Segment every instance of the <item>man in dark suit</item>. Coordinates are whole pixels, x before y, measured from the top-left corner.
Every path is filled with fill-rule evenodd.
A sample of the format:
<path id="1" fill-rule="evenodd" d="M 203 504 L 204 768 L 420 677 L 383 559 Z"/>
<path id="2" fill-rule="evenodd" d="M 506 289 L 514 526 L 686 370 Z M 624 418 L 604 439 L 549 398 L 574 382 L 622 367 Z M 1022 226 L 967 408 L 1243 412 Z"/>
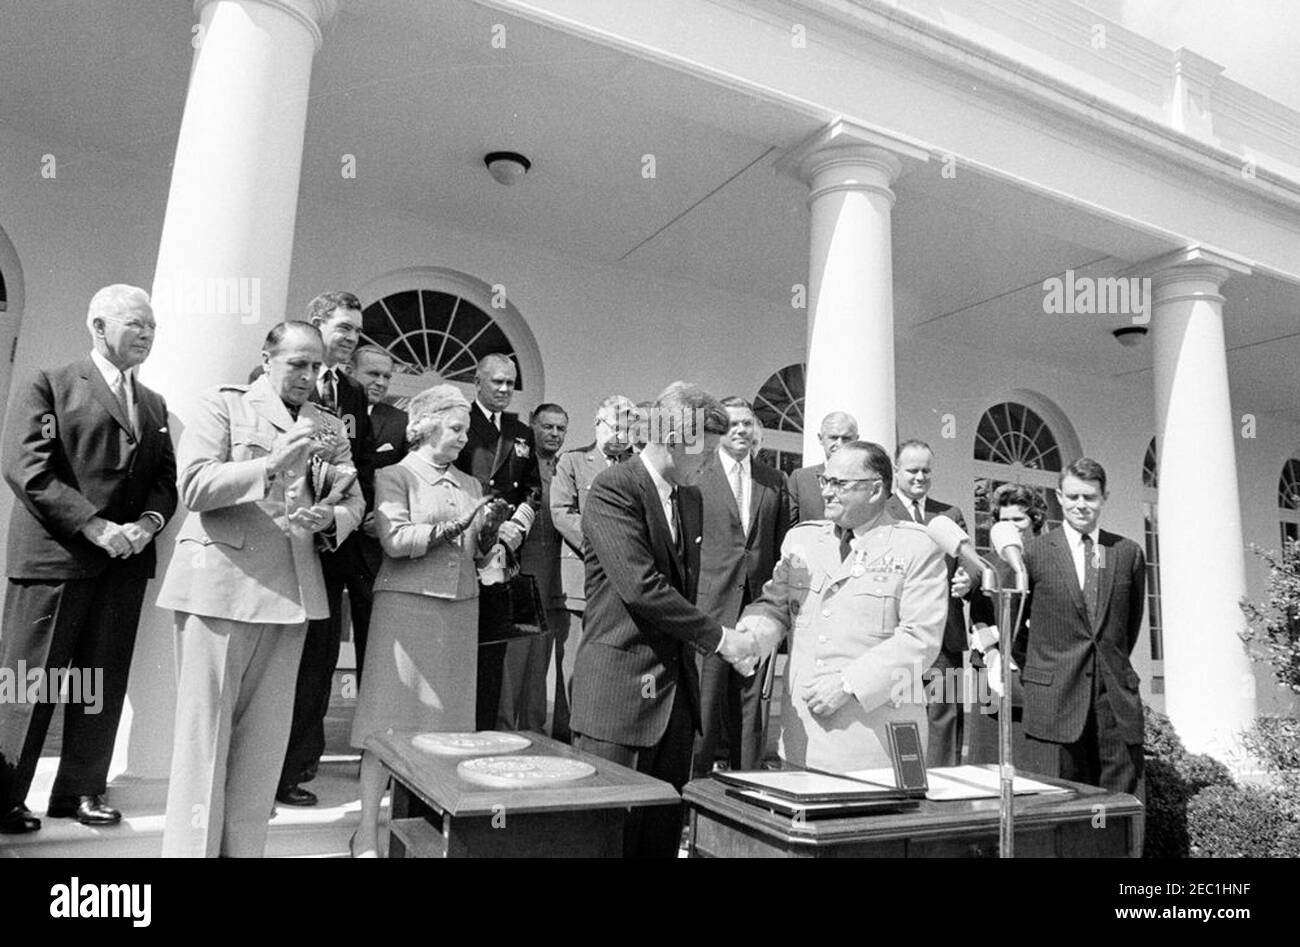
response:
<path id="1" fill-rule="evenodd" d="M 324 723 L 338 660 L 342 627 L 342 591 L 347 588 L 350 601 L 368 601 L 373 580 L 363 558 L 359 537 L 349 536 L 336 550 L 320 552 L 329 606 L 329 617 L 309 622 L 297 678 L 291 732 L 276 798 L 282 805 L 314 806 L 318 798 L 299 784 L 313 779 L 325 747 Z M 359 340 L 362 324 L 361 303 L 355 295 L 345 292 L 321 293 L 308 304 L 306 320 L 318 328 L 325 343 L 325 359 L 315 388 L 308 400 L 325 407 L 343 421 L 368 513 L 373 509 L 372 438 L 368 397 L 363 387 L 346 372 Z"/>
<path id="2" fill-rule="evenodd" d="M 791 515 L 794 523 L 824 518 L 824 504 L 819 479 L 825 471 L 825 462 L 796 470 L 790 478 L 789 483 Z M 828 460 L 842 445 L 858 439 L 858 427 L 854 416 L 842 411 L 828 413 L 823 420 L 817 437 Z"/>
<path id="3" fill-rule="evenodd" d="M 1030 739 L 1059 746 L 1062 778 L 1141 796 L 1144 788 L 1144 719 L 1138 676 L 1129 659 L 1139 636 L 1145 601 L 1145 559 L 1138 543 L 1098 528 L 1099 515 L 1107 498 L 1105 469 L 1095 461 L 1085 458 L 1071 464 L 1061 473 L 1057 493 L 1066 520 L 1062 526 L 1028 542 L 1025 555 L 1030 591 L 1025 617 L 1032 615 L 1025 665 L 1021 673 L 1024 695 L 1024 729 Z"/>
<path id="4" fill-rule="evenodd" d="M 559 568 L 567 618 L 555 630 L 555 659 L 556 675 L 552 737 L 565 742 L 571 741 L 570 706 L 572 673 L 581 637 L 585 605 L 582 514 L 594 478 L 602 471 L 633 456 L 631 442 L 636 420 L 636 405 L 623 395 L 612 395 L 602 401 L 595 416 L 595 440 L 590 444 L 564 454 L 560 457 L 550 488 L 550 511 L 553 524 L 563 541 L 560 553 Z"/>
<path id="5" fill-rule="evenodd" d="M 135 369 L 148 357 L 156 328 L 148 296 L 139 288 L 118 284 L 101 289 L 91 300 L 87 320 L 93 342 L 92 355 L 57 369 L 38 371 L 26 388 L 18 388 L 8 427 L 3 464 L 5 478 L 18 499 L 11 514 L 7 558 L 8 585 L 0 637 L 0 672 L 30 693 L 31 674 L 39 674 L 44 687 L 38 702 L 0 700 L 0 832 L 17 834 L 41 828 L 24 804 L 59 693 L 55 681 L 71 667 L 69 696 L 81 702 L 65 706 L 62 751 L 48 806 L 48 817 L 74 817 L 87 826 L 120 822 L 120 812 L 104 803 L 107 774 L 124 699 L 145 586 L 156 570 L 153 537 L 165 526 L 177 503 L 176 466 L 164 398 L 137 381 Z"/>
<path id="6" fill-rule="evenodd" d="M 520 572 L 533 577 L 546 617 L 546 633 L 513 640 L 506 647 L 498 724 L 499 729 L 544 732 L 547 718 L 547 679 L 552 647 L 559 634 L 567 632 L 568 619 L 559 569 L 561 540 L 551 518 L 549 496 L 558 460 L 568 429 L 568 414 L 559 404 L 547 403 L 535 408 L 528 421 L 533 432 L 540 477 L 539 501 L 534 522 L 520 550 Z"/>
<path id="7" fill-rule="evenodd" d="M 574 747 L 666 781 L 680 790 L 689 777 L 693 736 L 700 731 L 700 700 L 695 653 L 717 653 L 751 671 L 758 658 L 753 637 L 725 628 L 694 605 L 698 586 L 702 515 L 699 489 L 687 485 L 728 427 L 723 406 L 697 386 L 676 382 L 657 398 L 646 428 L 648 441 L 637 457 L 597 474 L 582 519 L 586 573 L 586 617 L 573 680 L 572 726 Z M 674 857 L 680 840 L 681 812 L 677 805 L 632 810 L 625 823 L 624 854 L 629 857 Z"/>
<path id="8" fill-rule="evenodd" d="M 927 765 L 931 767 L 961 765 L 964 718 L 960 692 L 953 685 L 963 668 L 963 655 L 967 648 L 967 630 L 963 598 L 950 596 L 948 618 L 939 655 L 930 669 L 926 671 L 929 727 Z M 937 516 L 947 516 L 965 531 L 965 520 L 959 508 L 928 497 L 932 482 L 933 451 L 924 441 L 912 439 L 900 442 L 895 454 L 894 490 L 885 508 L 894 518 L 926 524 Z M 947 565 L 950 584 L 957 565 L 954 558 L 948 556 Z"/>
<path id="9" fill-rule="evenodd" d="M 532 429 L 506 410 L 513 396 L 518 369 L 508 355 L 496 353 L 481 357 L 476 370 L 476 398 L 470 412 L 470 424 L 466 444 L 454 463 L 461 470 L 478 479 L 485 495 L 503 499 L 515 507 L 514 515 L 499 529 L 498 538 L 513 554 L 517 553 L 533 522 L 540 496 L 540 477 Z M 477 673 L 476 724 L 478 730 L 492 729 L 497 723 L 505 653 L 504 634 L 508 633 L 512 618 L 509 594 L 505 585 L 480 585 L 479 607 L 479 664 Z"/>
<path id="10" fill-rule="evenodd" d="M 789 496 L 784 473 L 750 458 L 756 434 L 756 419 L 751 405 L 740 397 L 729 397 L 722 401 L 730 420 L 727 433 L 701 470 L 698 481 L 703 503 L 703 522 L 697 606 L 720 625 L 734 626 L 744 608 L 757 598 L 765 582 L 771 578 L 790 519 Z M 718 655 L 704 655 L 701 670 L 702 736 L 697 745 L 692 772 L 701 777 L 712 770 L 720 740 L 725 744 L 731 769 L 760 769 L 763 757 L 761 709 L 761 673 L 743 677 Z"/>
<path id="11" fill-rule="evenodd" d="M 353 352 L 350 376 L 363 387 L 367 397 L 372 446 L 371 469 L 375 470 L 398 462 L 407 454 L 406 433 L 408 419 L 407 412 L 385 402 L 394 369 L 394 359 L 388 351 L 376 345 L 365 345 Z M 355 539 L 364 569 L 359 581 L 349 586 L 349 600 L 358 683 L 363 672 L 365 651 L 373 597 L 373 584 L 382 563 L 382 550 L 375 534 L 373 502 Z"/>

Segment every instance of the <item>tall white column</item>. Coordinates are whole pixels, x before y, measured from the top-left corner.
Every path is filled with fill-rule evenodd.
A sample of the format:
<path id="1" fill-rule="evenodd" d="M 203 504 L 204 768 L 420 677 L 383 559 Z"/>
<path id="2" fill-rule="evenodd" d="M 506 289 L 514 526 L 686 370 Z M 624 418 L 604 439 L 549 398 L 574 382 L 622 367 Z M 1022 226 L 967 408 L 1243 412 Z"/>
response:
<path id="1" fill-rule="evenodd" d="M 243 383 L 259 358 L 260 343 L 271 325 L 284 319 L 313 56 L 322 43 L 322 27 L 334 15 L 337 0 L 196 0 L 199 30 L 164 221 L 153 292 L 158 328 L 154 349 L 141 371 L 142 381 L 164 394 L 172 411 L 171 433 L 176 440 L 200 391 L 220 383 Z M 147 592 L 131 674 L 127 704 L 115 749 L 113 798 L 128 804 L 163 799 L 169 767 L 175 694 L 172 614 L 155 608 L 156 580 Z M 179 509 L 168 530 L 158 537 L 159 578 L 166 572 L 176 525 L 185 513 Z"/>
<path id="2" fill-rule="evenodd" d="M 861 438 L 879 443 L 892 453 L 896 435 L 891 211 L 896 197 L 891 187 L 903 168 L 900 155 L 925 161 L 926 152 L 884 135 L 838 121 L 782 161 L 783 167 L 808 183 L 811 215 L 804 446 L 804 464 L 814 464 L 824 457 L 816 436 L 822 418 L 831 411 L 846 410 L 858 420 Z"/>
<path id="3" fill-rule="evenodd" d="M 1155 403 L 1157 420 L 1159 531 L 1166 699 L 1167 713 L 1188 749 L 1226 759 L 1238 746 L 1236 735 L 1251 723 L 1255 713 L 1255 685 L 1250 662 L 1238 634 L 1246 625 L 1238 603 L 1245 592 L 1245 564 L 1224 331 L 1221 286 L 1233 273 L 1249 272 L 1239 264 L 1195 247 L 1152 262 Z"/>

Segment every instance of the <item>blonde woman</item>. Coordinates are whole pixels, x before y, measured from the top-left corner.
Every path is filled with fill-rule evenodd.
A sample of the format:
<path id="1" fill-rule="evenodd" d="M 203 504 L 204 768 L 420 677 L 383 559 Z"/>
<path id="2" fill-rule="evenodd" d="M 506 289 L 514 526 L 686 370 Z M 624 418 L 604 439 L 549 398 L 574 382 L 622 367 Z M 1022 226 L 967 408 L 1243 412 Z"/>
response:
<path id="1" fill-rule="evenodd" d="M 487 505 L 477 480 L 451 465 L 465 444 L 470 421 L 468 402 L 454 386 L 438 385 L 416 395 L 408 405 L 410 452 L 401 462 L 378 470 L 375 481 L 376 527 L 384 558 L 374 586 L 374 605 L 365 658 L 366 675 L 361 686 L 351 735 L 352 745 L 363 750 L 361 772 L 362 813 L 359 828 L 350 843 L 352 857 L 377 857 L 379 809 L 386 783 L 379 759 L 364 747 L 366 736 L 392 728 L 428 731 L 474 731 L 478 610 L 476 564 L 494 540 L 503 512 L 497 504 Z"/>

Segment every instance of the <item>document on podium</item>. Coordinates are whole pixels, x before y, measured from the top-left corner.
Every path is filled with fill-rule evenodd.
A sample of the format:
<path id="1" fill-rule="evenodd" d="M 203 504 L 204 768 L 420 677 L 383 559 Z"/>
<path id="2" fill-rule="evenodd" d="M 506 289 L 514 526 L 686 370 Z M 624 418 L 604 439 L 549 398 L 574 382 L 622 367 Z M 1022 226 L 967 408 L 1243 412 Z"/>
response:
<path id="1" fill-rule="evenodd" d="M 967 765 L 931 768 L 927 770 L 929 785 L 925 798 L 932 801 L 972 800 L 986 798 L 999 798 L 1001 791 L 1000 778 L 996 764 L 987 766 Z M 1017 795 L 1068 792 L 1068 790 L 1017 775 L 1013 782 L 1013 793 Z M 844 773 L 848 778 L 892 785 L 894 781 L 893 770 L 888 768 L 879 768 Z"/>

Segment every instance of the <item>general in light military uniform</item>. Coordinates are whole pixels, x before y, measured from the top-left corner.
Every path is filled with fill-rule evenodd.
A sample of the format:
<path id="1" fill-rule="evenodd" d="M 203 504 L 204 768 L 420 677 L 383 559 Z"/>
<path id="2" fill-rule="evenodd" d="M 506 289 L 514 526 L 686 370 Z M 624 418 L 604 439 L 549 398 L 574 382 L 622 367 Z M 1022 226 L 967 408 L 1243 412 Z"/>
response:
<path id="1" fill-rule="evenodd" d="M 275 440 L 293 427 L 294 417 L 265 374 L 251 384 L 222 386 L 201 396 L 180 439 L 177 456 L 180 497 L 189 511 L 181 529 L 156 604 L 175 610 L 178 688 L 174 746 L 163 846 L 164 856 L 261 856 L 280 768 L 287 745 L 298 665 L 308 620 L 326 617 L 328 608 L 317 547 L 336 548 L 362 521 L 365 500 L 355 479 L 333 505 L 333 528 L 315 534 L 289 522 L 288 516 L 321 500 L 310 463 L 270 478 L 266 468 Z M 352 463 L 343 422 L 308 401 L 299 408 L 299 417 L 313 419 L 327 433 L 321 458 L 338 468 Z"/>
<path id="2" fill-rule="evenodd" d="M 746 609 L 743 615 L 765 649 L 774 647 L 788 630 L 792 633 L 784 703 L 781 715 L 780 756 L 791 764 L 835 772 L 891 766 L 886 724 L 891 720 L 916 721 L 924 744 L 927 730 L 921 673 L 932 664 L 939 650 L 948 612 L 948 573 L 943 553 L 921 526 L 883 515 L 871 529 L 855 531 L 850 554 L 843 560 L 836 525 L 826 520 L 805 521 L 790 530 L 783 541 L 780 559 L 760 598 Z M 821 673 L 839 671 L 853 696 L 834 713 L 817 717 L 799 695 L 802 686 Z"/>

